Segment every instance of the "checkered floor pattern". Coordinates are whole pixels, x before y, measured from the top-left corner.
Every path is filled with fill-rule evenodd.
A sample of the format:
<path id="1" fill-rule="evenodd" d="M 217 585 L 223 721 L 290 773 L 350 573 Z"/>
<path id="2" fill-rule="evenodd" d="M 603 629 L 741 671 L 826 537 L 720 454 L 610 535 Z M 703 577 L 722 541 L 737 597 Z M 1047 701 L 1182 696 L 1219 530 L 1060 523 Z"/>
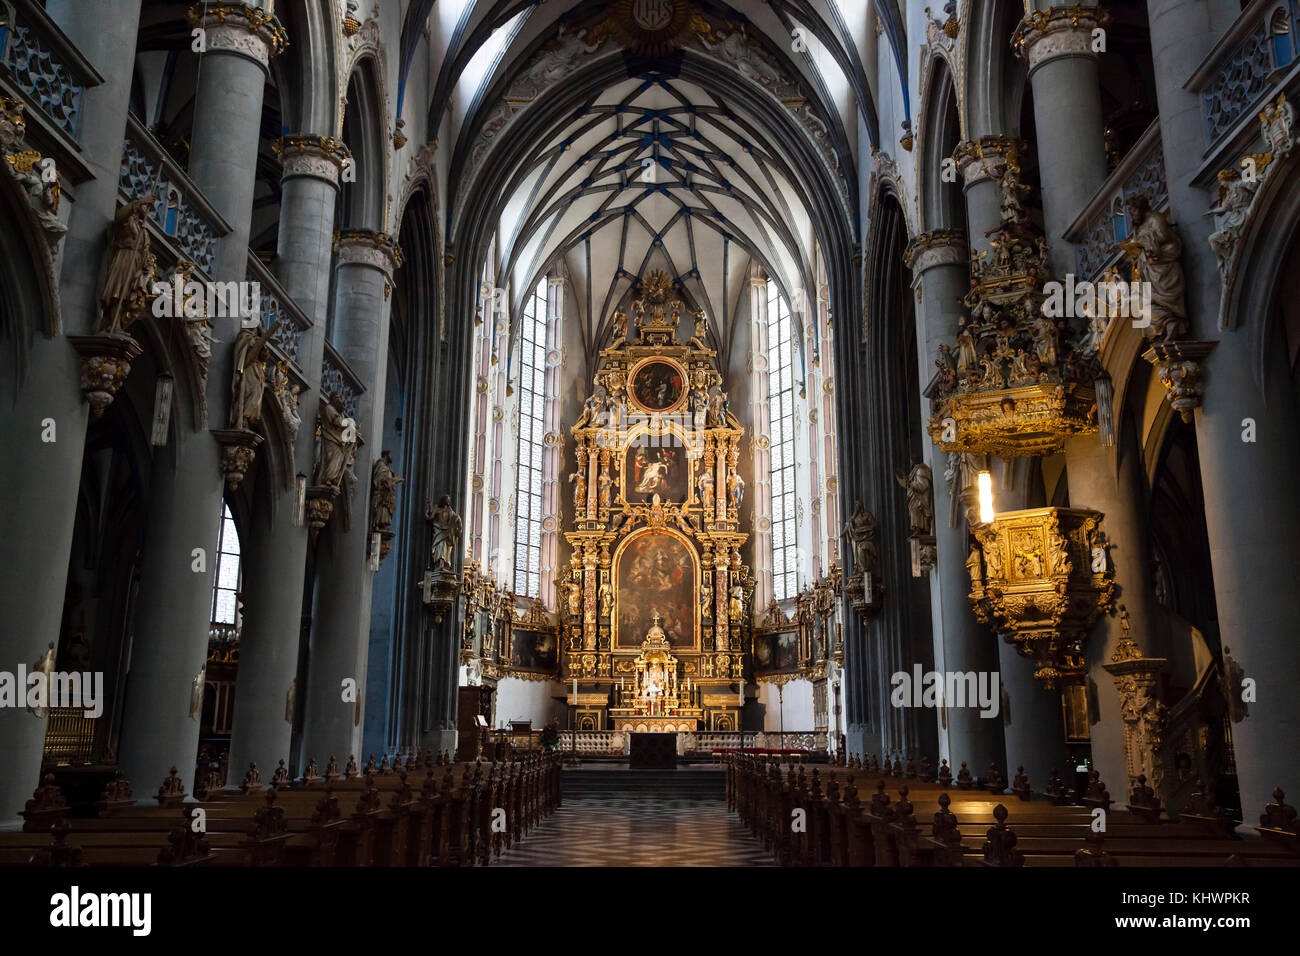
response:
<path id="1" fill-rule="evenodd" d="M 628 796 L 591 796 L 565 799 L 561 807 L 532 830 L 520 843 L 493 861 L 496 866 L 558 866 L 691 867 L 776 866 L 775 860 L 726 807 L 726 802 Z"/>

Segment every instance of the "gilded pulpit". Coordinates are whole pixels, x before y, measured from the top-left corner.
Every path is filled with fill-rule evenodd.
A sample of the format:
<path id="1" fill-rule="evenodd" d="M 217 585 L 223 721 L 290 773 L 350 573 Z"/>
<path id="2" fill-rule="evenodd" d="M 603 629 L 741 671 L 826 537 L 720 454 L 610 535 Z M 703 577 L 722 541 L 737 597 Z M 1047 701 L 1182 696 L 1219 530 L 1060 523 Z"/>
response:
<path id="1" fill-rule="evenodd" d="M 715 351 L 707 346 L 707 320 L 672 298 L 669 276 L 653 271 L 642 280 L 629 314 L 617 313 L 614 341 L 601 351 L 601 362 L 579 420 L 572 427 L 577 468 L 570 478 L 574 510 L 573 527 L 565 533 L 573 554 L 558 583 L 569 613 L 565 653 L 566 679 L 584 721 L 605 728 L 691 730 L 738 726 L 747 631 L 743 623 L 749 573 L 740 552 L 748 536 L 740 531 L 739 514 L 745 488 L 738 470 L 742 428 L 730 410 Z"/>

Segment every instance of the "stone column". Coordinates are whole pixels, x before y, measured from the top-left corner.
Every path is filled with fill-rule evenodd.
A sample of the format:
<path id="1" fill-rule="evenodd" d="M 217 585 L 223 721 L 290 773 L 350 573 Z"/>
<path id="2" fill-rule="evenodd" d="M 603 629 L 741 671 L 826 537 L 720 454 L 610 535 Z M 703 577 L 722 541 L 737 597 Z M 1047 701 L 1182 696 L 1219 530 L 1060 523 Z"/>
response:
<path id="1" fill-rule="evenodd" d="M 972 254 L 989 253 L 991 249 L 989 233 L 1001 224 L 1001 192 L 996 176 L 997 169 L 1008 161 L 1008 155 L 1017 152 L 1018 141 L 1002 136 L 987 136 L 959 144 L 956 153 L 958 167 L 963 179 L 963 190 L 966 202 L 969 248 Z"/>
<path id="2" fill-rule="evenodd" d="M 1091 49 L 1093 29 L 1104 27 L 1110 18 L 1102 11 L 1072 21 L 1062 8 L 1029 18 L 1020 27 L 1021 50 L 1028 60 L 1033 91 L 1045 226 L 1053 271 L 1059 279 L 1075 271 L 1074 249 L 1063 234 L 1107 178 L 1097 56 Z M 1149 657 L 1163 626 L 1152 595 L 1145 516 L 1145 495 L 1140 457 L 1131 436 L 1120 436 L 1121 453 L 1103 446 L 1094 434 L 1067 440 L 1065 452 L 1071 505 L 1103 512 L 1102 528 L 1112 545 L 1110 553 L 1120 597 L 1129 612 L 1135 645 Z M 1103 617 L 1086 648 L 1091 700 L 1100 712 L 1090 714 L 1092 760 L 1117 800 L 1130 788 L 1124 760 L 1123 730 L 1113 678 L 1101 667 L 1110 660 L 1120 636 L 1119 617 Z"/>
<path id="3" fill-rule="evenodd" d="M 222 449 L 212 435 L 188 434 L 155 455 L 137 615 L 123 717 L 120 762 L 125 775 L 139 793 L 151 793 L 175 765 L 189 786 L 195 761 L 200 719 L 191 696 L 200 696 L 207 652 L 216 551 L 223 496 Z M 206 49 L 199 74 L 189 173 L 194 182 L 232 228 L 219 245 L 212 278 L 217 281 L 244 281 L 261 124 L 261 110 L 269 60 L 285 43 L 277 22 L 254 8 L 240 8 L 221 19 L 214 13 L 198 23 L 206 32 Z M 221 345 L 213 350 L 207 386 L 209 424 L 219 429 L 227 420 L 233 343 L 241 321 L 235 315 L 211 317 L 212 332 Z"/>
<path id="4" fill-rule="evenodd" d="M 355 418 L 360 439 L 354 466 L 356 480 L 351 492 L 351 524 L 344 525 L 346 485 L 334 507 L 333 526 L 322 533 L 316 547 L 314 627 L 309 654 L 302 748 L 303 760 L 315 759 L 323 766 L 332 754 L 342 767 L 350 753 L 365 761 L 360 753 L 364 708 L 361 693 L 365 686 L 373 574 L 369 569 L 368 503 L 371 465 L 380 452 L 388 353 L 388 338 L 393 272 L 401 262 L 401 253 L 394 241 L 385 234 L 363 230 L 346 230 L 336 240 L 334 344 L 342 358 L 365 385 L 366 391 L 358 397 Z M 342 686 L 349 679 L 355 681 L 356 703 L 343 700 Z"/>
<path id="5" fill-rule="evenodd" d="M 1109 544 L 1107 558 L 1113 567 L 1118 588 L 1116 602 L 1126 609 L 1133 628 L 1129 637 L 1144 657 L 1162 657 L 1166 645 L 1164 620 L 1154 596 L 1145 506 L 1147 499 L 1142 456 L 1133 430 L 1118 422 L 1117 449 L 1101 448 L 1095 436 L 1083 436 L 1066 441 L 1066 453 L 1071 506 L 1093 508 L 1104 513 L 1101 528 Z M 1090 713 L 1092 762 L 1115 799 L 1127 794 L 1130 784 L 1126 771 L 1122 714 L 1113 676 L 1105 669 L 1124 634 L 1120 614 L 1102 616 L 1085 648 L 1090 687 L 1090 709 L 1095 702 L 1096 713 Z"/>
<path id="6" fill-rule="evenodd" d="M 990 674 L 998 672 L 997 637 L 977 621 L 968 599 L 972 584 L 965 564 L 970 548 L 964 509 L 959 508 L 954 521 L 951 498 L 955 488 L 944 479 L 949 460 L 933 442 L 924 442 L 925 460 L 932 470 L 936 564 L 929 572 L 935 670 L 941 673 L 958 671 Z M 921 382 L 930 381 L 941 346 L 952 343 L 958 331 L 958 320 L 964 313 L 960 300 L 969 288 L 968 255 L 965 236 L 948 230 L 921 234 L 910 244 L 905 257 L 913 271 L 913 287 L 921 290 L 917 319 L 917 352 Z M 940 757 L 947 759 L 955 774 L 964 760 L 974 776 L 986 775 L 990 763 L 995 763 L 1006 777 L 1001 715 L 982 717 L 978 708 L 947 706 L 937 714 Z M 930 408 L 922 407 L 922 417 L 929 419 Z"/>
<path id="7" fill-rule="evenodd" d="M 65 340 L 36 336 L 25 356 L 26 370 L 16 395 L 0 396 L 0 434 L 5 435 L 5 453 L 0 462 L 0 494 L 8 505 L 0 510 L 0 565 L 6 569 L 6 583 L 0 590 L 0 659 L 5 669 L 30 668 L 52 643 L 58 644 L 89 410 L 79 387 L 78 356 Z M 78 0 L 47 0 L 46 11 L 102 76 L 104 83 L 84 90 L 80 120 L 81 157 L 96 177 L 77 186 L 66 233 L 62 239 L 61 318 L 64 333 L 85 334 L 97 329 L 102 264 L 106 251 L 105 234 L 115 210 L 141 0 L 106 0 L 89 8 Z M 47 723 L 21 708 L 0 708 L 0 824 L 14 817 L 37 786 Z M 47 442 L 42 437 L 46 418 L 55 422 L 55 441 Z"/>
<path id="8" fill-rule="evenodd" d="M 1046 238 L 1051 247 L 1050 260 L 1054 272 L 1061 278 L 1074 271 L 1074 249 L 1064 238 L 1066 230 L 1107 177 L 1097 53 L 1092 50 L 1092 31 L 1110 20 L 1102 10 L 1072 18 L 1063 6 L 1031 15 L 1018 27 L 1015 41 L 1018 51 L 1027 59 L 1033 98 Z"/>
<path id="9" fill-rule="evenodd" d="M 242 549 L 245 603 L 229 765 L 240 771 L 253 761 L 264 771 L 289 758 L 292 721 L 287 698 L 296 676 L 308 540 L 306 523 L 296 527 L 292 520 L 296 489 L 276 488 L 273 514 L 258 514 Z M 276 266 L 283 288 L 314 323 L 300 336 L 300 359 L 308 387 L 300 398 L 301 422 L 294 451 L 294 471 L 311 479 L 314 466 L 314 427 L 325 341 L 336 194 L 346 148 L 332 139 L 302 135 L 284 137 L 278 145 L 282 164 L 282 190 Z"/>
<path id="10" fill-rule="evenodd" d="M 1220 278 L 1206 239 L 1214 224 L 1205 215 L 1215 197 L 1191 183 L 1207 147 L 1200 97 L 1182 86 L 1239 13 L 1238 5 L 1217 0 L 1150 0 L 1148 10 L 1171 217 L 1182 239 L 1191 338 L 1220 340 L 1204 363 L 1205 397 L 1195 419 L 1205 510 L 1222 644 L 1242 670 L 1228 689 L 1240 698 L 1242 676 L 1256 681 L 1256 699 L 1242 708 L 1247 715 L 1231 727 L 1243 813 L 1247 825 L 1255 820 L 1277 785 L 1290 794 L 1300 791 L 1294 741 L 1300 733 L 1300 701 L 1290 683 L 1300 667 L 1300 647 L 1294 639 L 1300 620 L 1293 592 L 1300 573 L 1300 506 L 1295 497 L 1295 476 L 1300 470 L 1294 437 L 1300 432 L 1291 370 L 1282 348 L 1261 348 L 1258 329 L 1267 319 L 1262 315 L 1239 315 L 1231 332 L 1218 329 Z M 1244 419 L 1254 420 L 1256 443 L 1243 442 Z"/>
<path id="11" fill-rule="evenodd" d="M 1006 743 L 1007 759 L 1006 780 L 1011 781 L 1018 766 L 1023 766 L 1033 788 L 1040 792 L 1045 789 L 1052 770 L 1058 770 L 1065 778 L 1072 768 L 1065 765 L 1065 735 L 1060 691 L 1046 689 L 1033 675 L 1034 662 L 1019 654 L 1014 644 L 999 639 L 1000 682 L 1004 691 L 1003 708 L 1000 718 Z M 1028 507 L 1028 481 L 1032 470 L 1041 467 L 1040 460 L 1022 458 L 1009 461 L 995 458 L 989 462 L 994 484 L 994 505 L 997 512 L 1020 510 Z M 976 491 L 971 489 L 971 505 L 976 504 Z"/>

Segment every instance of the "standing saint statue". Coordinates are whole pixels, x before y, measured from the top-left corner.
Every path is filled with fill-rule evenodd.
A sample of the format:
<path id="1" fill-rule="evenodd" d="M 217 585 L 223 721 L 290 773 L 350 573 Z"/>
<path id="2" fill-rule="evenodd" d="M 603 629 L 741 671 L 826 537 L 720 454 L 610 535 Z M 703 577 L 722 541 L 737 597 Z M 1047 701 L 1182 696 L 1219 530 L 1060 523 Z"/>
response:
<path id="1" fill-rule="evenodd" d="M 384 450 L 372 467 L 371 497 L 370 504 L 370 529 L 374 531 L 390 529 L 395 516 L 395 499 L 397 487 L 405 479 L 395 474 L 392 467 L 392 458 L 390 450 Z"/>
<path id="2" fill-rule="evenodd" d="M 318 429 L 320 440 L 313 484 L 338 489 L 356 448 L 357 430 L 355 421 L 347 416 L 340 397 L 332 393 L 328 402 L 321 405 Z"/>
<path id="3" fill-rule="evenodd" d="M 878 555 L 875 540 L 877 529 L 877 522 L 861 501 L 857 501 L 852 516 L 841 535 L 849 539 L 853 552 L 855 573 L 869 572 L 874 573 L 878 570 Z"/>
<path id="4" fill-rule="evenodd" d="M 933 526 L 932 475 L 931 469 L 923 463 L 915 463 L 908 473 L 896 472 L 896 480 L 905 489 L 911 534 L 929 534 Z"/>
<path id="5" fill-rule="evenodd" d="M 105 284 L 99 300 L 102 312 L 100 331 L 109 334 L 122 332 L 143 314 L 149 291 L 149 284 L 154 272 L 154 263 L 147 226 L 148 213 L 157 199 L 151 196 L 126 202 L 116 213 L 111 227 L 110 252 Z"/>
<path id="6" fill-rule="evenodd" d="M 1143 334 L 1167 343 L 1186 332 L 1185 280 L 1181 263 L 1182 241 L 1165 215 L 1152 209 L 1146 197 L 1139 194 L 1128 199 L 1126 206 L 1133 233 L 1118 245 L 1133 259 L 1135 277 L 1149 284 L 1151 292 L 1151 307 L 1150 324 Z"/>
<path id="7" fill-rule="evenodd" d="M 729 507 L 738 511 L 743 501 L 745 486 L 745 482 L 736 471 L 732 470 L 729 474 L 727 480 L 727 487 Z"/>
<path id="8" fill-rule="evenodd" d="M 456 549 L 462 533 L 462 522 L 452 506 L 450 496 L 444 495 L 436 509 L 429 506 L 426 510 L 426 519 L 430 526 L 431 540 L 430 563 L 434 571 L 453 571 Z"/>
<path id="9" fill-rule="evenodd" d="M 265 332 L 260 334 L 256 327 L 242 327 L 234 342 L 234 366 L 230 415 L 231 428 L 245 429 L 261 422 L 261 405 L 267 379 L 268 343 L 275 325 L 274 320 Z"/>

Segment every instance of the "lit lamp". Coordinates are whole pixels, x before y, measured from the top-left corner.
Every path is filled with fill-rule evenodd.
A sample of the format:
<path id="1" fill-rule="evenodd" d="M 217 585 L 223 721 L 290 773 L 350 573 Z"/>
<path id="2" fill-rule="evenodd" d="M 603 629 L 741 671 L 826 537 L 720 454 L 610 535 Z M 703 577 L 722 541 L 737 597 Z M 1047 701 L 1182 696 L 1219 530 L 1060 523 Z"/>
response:
<path id="1" fill-rule="evenodd" d="M 977 483 L 978 491 L 979 520 L 980 524 L 988 525 L 993 523 L 995 519 L 995 513 L 993 500 L 991 472 L 984 470 L 978 473 Z"/>

